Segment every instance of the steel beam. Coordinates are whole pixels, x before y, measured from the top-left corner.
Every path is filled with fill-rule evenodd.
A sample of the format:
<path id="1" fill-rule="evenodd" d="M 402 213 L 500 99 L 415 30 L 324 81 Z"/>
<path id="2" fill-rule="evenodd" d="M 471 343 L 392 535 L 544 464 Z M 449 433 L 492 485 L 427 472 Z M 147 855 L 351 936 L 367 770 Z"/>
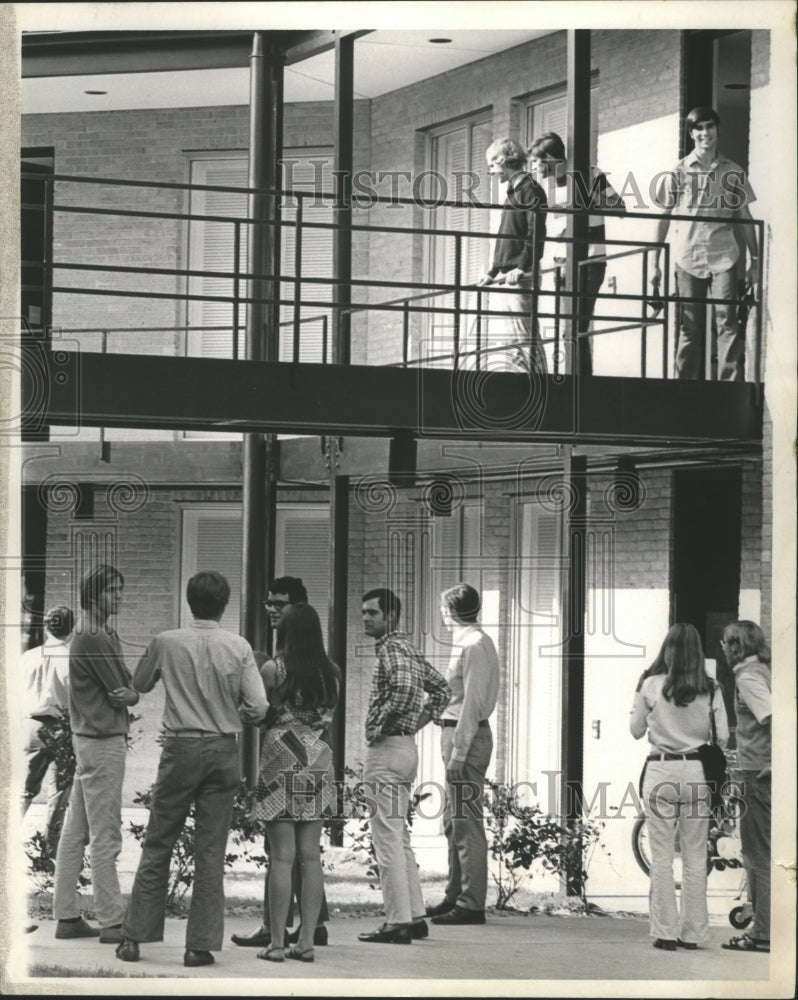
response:
<path id="1" fill-rule="evenodd" d="M 575 178 L 582 178 L 581 191 L 590 191 L 590 83 L 591 53 L 590 30 L 579 29 L 567 31 L 567 88 L 568 134 L 567 140 L 569 201 L 572 206 L 579 207 L 574 196 L 577 190 Z M 587 258 L 588 215 L 568 214 L 567 219 L 566 235 L 571 241 L 566 246 L 566 291 L 579 292 L 580 285 L 581 262 Z M 580 300 L 575 297 L 569 300 L 570 319 L 566 325 L 566 373 L 573 374 L 586 370 L 585 352 L 590 350 L 587 340 L 581 348 L 577 337 Z"/>
<path id="2" fill-rule="evenodd" d="M 344 781 L 346 724 L 348 589 L 349 533 L 349 477 L 335 475 L 335 453 L 336 439 L 328 439 L 331 447 L 330 458 L 331 471 L 330 492 L 330 579 L 328 617 L 328 654 L 341 670 L 341 679 L 338 700 L 334 716 L 333 745 L 335 776 L 338 782 Z M 335 830 L 336 840 L 340 838 L 341 830 Z"/>
<path id="3" fill-rule="evenodd" d="M 30 416 L 54 424 L 117 427 L 174 428 L 390 438 L 407 431 L 422 437 L 491 441 L 576 442 L 648 445 L 759 441 L 762 433 L 762 408 L 754 384 L 605 377 L 577 380 L 566 376 L 545 376 L 533 384 L 526 375 L 510 372 L 476 372 L 304 363 L 266 362 L 52 351 L 41 353 L 44 391 L 37 397 L 42 414 Z M 533 408 L 529 402 L 536 394 L 542 398 Z"/>
<path id="4" fill-rule="evenodd" d="M 353 135 L 354 95 L 353 85 L 354 65 L 354 37 L 336 38 L 335 47 L 334 160 L 334 169 L 336 200 L 334 209 L 333 254 L 333 300 L 334 308 L 332 316 L 332 359 L 334 364 L 349 364 L 351 352 L 351 314 L 348 308 L 351 303 L 351 289 L 352 219 L 351 194 L 353 163 Z"/>

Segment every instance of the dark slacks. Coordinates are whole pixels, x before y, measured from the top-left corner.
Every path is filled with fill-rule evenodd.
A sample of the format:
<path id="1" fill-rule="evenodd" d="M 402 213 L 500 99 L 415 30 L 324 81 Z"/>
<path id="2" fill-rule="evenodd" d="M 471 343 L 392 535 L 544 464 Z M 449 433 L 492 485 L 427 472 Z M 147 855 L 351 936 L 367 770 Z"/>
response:
<path id="1" fill-rule="evenodd" d="M 771 827 L 771 775 L 759 778 L 756 771 L 743 771 L 745 812 L 740 821 L 740 831 L 743 860 L 747 875 L 749 896 L 754 913 L 754 922 L 748 933 L 756 939 L 770 940 Z"/>
<path id="2" fill-rule="evenodd" d="M 149 821 L 142 853 L 122 928 L 125 938 L 141 942 L 162 941 L 163 937 L 170 861 L 173 850 L 193 802 L 195 806 L 195 868 L 186 933 L 186 949 L 216 951 L 222 948 L 224 916 L 223 874 L 225 853 L 236 791 L 240 782 L 240 772 L 237 742 L 234 735 L 203 738 L 165 738 L 151 804 Z"/>

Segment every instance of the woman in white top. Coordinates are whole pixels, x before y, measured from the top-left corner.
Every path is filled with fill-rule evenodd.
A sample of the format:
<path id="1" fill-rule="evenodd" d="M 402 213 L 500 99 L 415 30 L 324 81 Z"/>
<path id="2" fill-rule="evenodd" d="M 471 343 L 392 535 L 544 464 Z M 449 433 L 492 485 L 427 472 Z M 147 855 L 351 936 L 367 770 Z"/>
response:
<path id="1" fill-rule="evenodd" d="M 697 749 L 711 740 L 710 712 L 714 713 L 717 741 L 723 747 L 728 739 L 728 725 L 722 692 L 706 672 L 700 636 L 691 624 L 674 624 L 667 633 L 658 657 L 640 679 L 631 711 L 630 731 L 637 740 L 647 733 L 651 747 L 643 783 L 643 804 L 646 811 L 651 858 L 650 887 L 650 932 L 655 947 L 674 951 L 678 946 L 694 949 L 705 942 L 708 931 L 706 850 L 710 812 L 709 790 Z M 676 900 L 673 866 L 677 830 L 681 846 L 682 886 L 679 911 Z"/>

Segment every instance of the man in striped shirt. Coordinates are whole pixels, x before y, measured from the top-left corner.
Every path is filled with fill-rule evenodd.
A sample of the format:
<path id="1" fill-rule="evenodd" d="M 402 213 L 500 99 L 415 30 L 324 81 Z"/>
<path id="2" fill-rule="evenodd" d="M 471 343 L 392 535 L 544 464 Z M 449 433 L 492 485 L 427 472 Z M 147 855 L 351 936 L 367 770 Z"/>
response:
<path id="1" fill-rule="evenodd" d="M 389 589 L 374 589 L 363 595 L 362 613 L 364 633 L 375 639 L 377 658 L 366 721 L 366 752 L 364 779 L 373 809 L 370 824 L 384 900 L 386 922 L 376 931 L 359 935 L 361 942 L 405 944 L 428 935 L 417 864 L 412 848 L 406 820 L 411 786 L 417 774 L 418 760 L 414 734 L 430 721 L 438 721 L 450 698 L 450 689 L 443 676 L 431 666 L 403 633 L 397 631 L 401 608 L 399 598 Z"/>

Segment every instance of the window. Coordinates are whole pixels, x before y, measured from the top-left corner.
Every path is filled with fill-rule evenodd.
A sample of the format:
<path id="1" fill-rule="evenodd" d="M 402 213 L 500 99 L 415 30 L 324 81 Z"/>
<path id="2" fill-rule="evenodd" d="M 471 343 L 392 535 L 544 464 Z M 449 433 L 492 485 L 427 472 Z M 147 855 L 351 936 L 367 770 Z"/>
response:
<path id="1" fill-rule="evenodd" d="M 545 803 L 548 792 L 542 771 L 558 771 L 560 765 L 561 653 L 558 645 L 561 636 L 560 599 L 562 561 L 561 516 L 545 508 L 537 501 L 521 501 L 516 506 L 516 566 L 511 614 L 512 643 L 510 652 L 509 715 L 507 730 L 509 742 L 509 780 L 537 782 L 539 799 Z"/>
<path id="2" fill-rule="evenodd" d="M 428 151 L 428 167 L 445 179 L 446 187 L 438 184 L 434 196 L 445 195 L 447 200 L 467 200 L 470 191 L 475 200 L 490 202 L 493 198 L 486 167 L 485 153 L 492 140 L 492 122 L 489 116 L 483 115 L 440 127 L 429 134 Z M 453 236 L 429 235 L 425 245 L 426 281 L 431 283 L 454 284 L 456 280 L 455 250 L 456 240 Z M 489 213 L 475 208 L 442 206 L 429 213 L 430 228 L 470 232 L 490 232 Z M 465 237 L 461 246 L 461 285 L 473 284 L 489 267 L 492 240 L 484 237 Z M 453 352 L 453 318 L 451 314 L 429 314 L 422 353 L 429 358 Z M 439 295 L 429 300 L 430 304 L 453 309 L 453 295 Z M 463 318 L 459 335 L 463 343 L 468 338 L 474 317 Z M 463 308 L 474 308 L 476 299 L 475 293 L 466 293 L 460 298 Z M 450 362 L 440 362 L 448 368 Z"/>
<path id="3" fill-rule="evenodd" d="M 522 144 L 527 150 L 535 139 L 547 132 L 555 132 L 562 138 L 567 148 L 568 125 L 567 114 L 567 98 L 565 88 L 558 88 L 527 100 L 524 105 L 522 117 Z M 591 85 L 590 99 L 590 160 L 593 165 L 597 163 L 599 83 L 595 83 Z"/>
<path id="4" fill-rule="evenodd" d="M 239 633 L 242 535 L 240 504 L 204 504 L 184 508 L 182 512 L 182 543 L 181 594 L 185 594 L 186 585 L 193 574 L 202 569 L 214 569 L 226 576 L 231 588 L 231 597 L 221 623 L 224 628 Z M 325 637 L 327 626 L 329 516 L 327 504 L 287 504 L 277 506 L 275 576 L 288 574 L 301 577 L 307 588 L 310 602 L 318 611 Z M 181 607 L 180 621 L 183 625 L 192 619 L 184 598 Z"/>
<path id="5" fill-rule="evenodd" d="M 233 358 L 234 307 L 231 301 L 223 301 L 234 296 L 234 256 L 236 219 L 245 219 L 247 212 L 247 194 L 243 191 L 220 191 L 193 189 L 190 200 L 190 215 L 220 217 L 216 219 L 199 219 L 189 223 L 188 252 L 189 270 L 221 272 L 219 277 L 194 277 L 188 281 L 188 294 L 216 296 L 213 300 L 189 299 L 187 310 L 187 326 L 191 328 L 186 339 L 187 353 L 194 357 Z M 313 204 L 311 199 L 303 210 L 302 278 L 332 277 L 332 229 L 310 228 L 314 224 L 332 223 L 332 209 L 329 204 Z M 283 186 L 298 190 L 332 190 L 331 174 L 332 158 L 328 150 L 285 150 Z M 247 187 L 247 156 L 238 151 L 214 155 L 206 154 L 191 161 L 191 184 L 241 188 Z M 302 305 L 301 312 L 300 361 L 322 361 L 325 325 L 329 328 L 330 309 L 323 306 Z M 281 272 L 284 279 L 295 278 L 296 214 L 295 200 L 287 198 L 282 210 Z M 281 325 L 293 321 L 293 303 L 296 285 L 292 279 L 281 282 Z M 330 302 L 331 285 L 306 282 L 301 287 L 301 300 Z M 290 326 L 281 326 L 279 360 L 291 360 L 293 347 L 293 333 Z M 239 269 L 245 273 L 247 266 L 248 225 L 240 224 Z M 246 320 L 246 305 L 239 306 L 239 356 L 243 357 Z M 247 296 L 247 283 L 241 279 L 239 289 L 240 296 Z"/>

